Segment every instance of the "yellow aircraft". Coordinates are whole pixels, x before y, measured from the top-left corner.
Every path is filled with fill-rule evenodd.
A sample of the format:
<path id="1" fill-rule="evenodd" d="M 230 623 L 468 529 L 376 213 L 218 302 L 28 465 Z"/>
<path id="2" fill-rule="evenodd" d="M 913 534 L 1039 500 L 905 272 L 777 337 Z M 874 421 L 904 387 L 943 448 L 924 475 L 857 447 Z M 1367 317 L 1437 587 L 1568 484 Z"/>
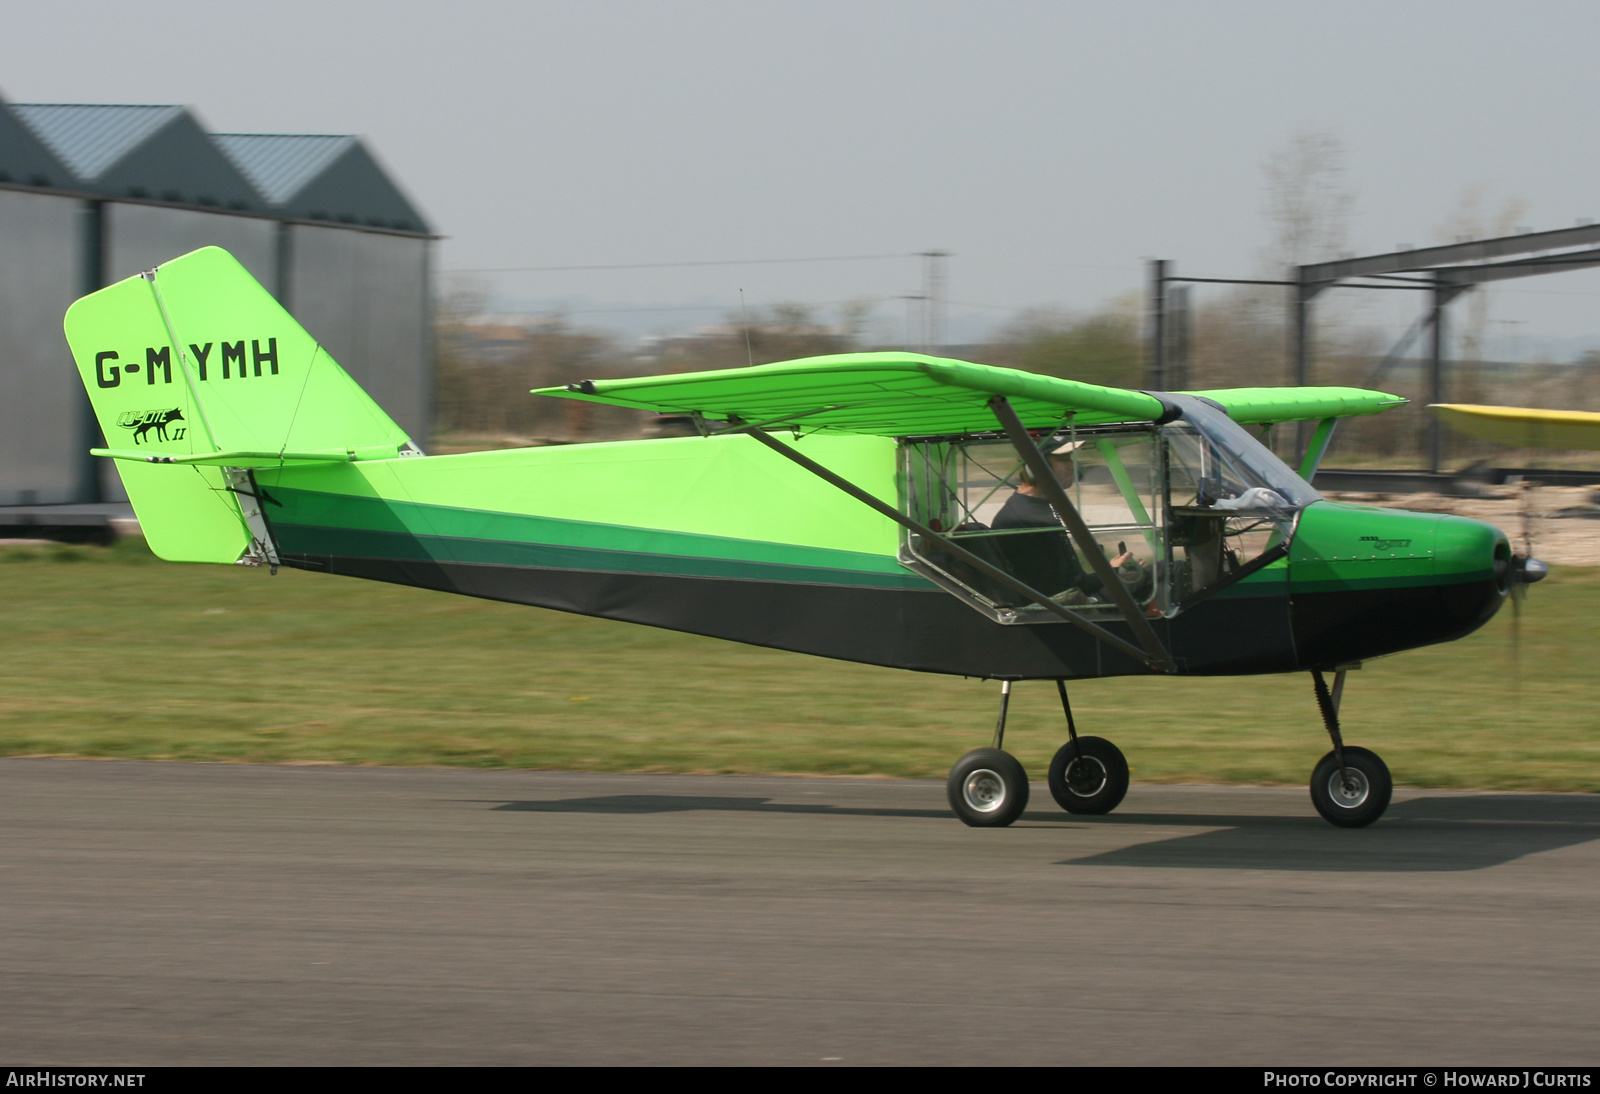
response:
<path id="1" fill-rule="evenodd" d="M 1600 450 L 1600 413 L 1468 404 L 1430 404 L 1429 408 L 1448 426 L 1467 435 L 1516 447 L 1527 448 L 1581 450 Z"/>

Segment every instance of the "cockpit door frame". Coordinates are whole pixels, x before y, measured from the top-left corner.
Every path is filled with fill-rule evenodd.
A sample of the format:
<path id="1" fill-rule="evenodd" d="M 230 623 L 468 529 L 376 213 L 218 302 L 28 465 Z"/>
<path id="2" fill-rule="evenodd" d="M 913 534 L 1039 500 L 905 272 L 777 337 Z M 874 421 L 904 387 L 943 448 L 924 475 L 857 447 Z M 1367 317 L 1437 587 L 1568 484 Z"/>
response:
<path id="1" fill-rule="evenodd" d="M 1068 622 L 1091 634 L 1099 640 L 1141 661 L 1169 672 L 1177 670 L 1163 648 L 1161 658 L 1153 659 L 1150 654 L 1089 620 L 1081 617 L 1015 577 L 962 547 L 952 539 L 915 520 L 774 437 L 759 426 L 740 423 L 725 432 L 742 432 L 915 534 L 937 543 L 962 561 Z M 1146 628 L 1150 625 L 1140 617 Z"/>
<path id="2" fill-rule="evenodd" d="M 1168 672 L 1176 672 L 1176 667 L 1170 654 L 1120 578 L 1057 478 L 1047 459 L 1006 398 L 998 394 L 989 400 L 988 406 L 1002 425 L 1007 437 L 1031 473 L 1034 483 L 1077 545 L 1148 657 Z"/>

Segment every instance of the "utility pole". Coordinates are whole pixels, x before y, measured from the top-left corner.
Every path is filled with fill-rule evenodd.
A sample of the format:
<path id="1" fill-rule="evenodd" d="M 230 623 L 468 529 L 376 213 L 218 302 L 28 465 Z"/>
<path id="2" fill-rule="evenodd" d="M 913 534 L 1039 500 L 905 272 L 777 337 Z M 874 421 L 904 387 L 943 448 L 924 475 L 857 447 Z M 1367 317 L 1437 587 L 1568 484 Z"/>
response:
<path id="1" fill-rule="evenodd" d="M 914 348 L 919 352 L 926 353 L 928 348 L 925 342 L 926 324 L 925 312 L 926 298 L 923 294 L 911 294 L 898 297 L 906 302 L 905 327 L 905 344 L 908 349 Z"/>
<path id="2" fill-rule="evenodd" d="M 946 345 L 946 304 L 945 297 L 947 280 L 944 262 L 950 253 L 942 250 L 928 250 L 921 255 L 924 261 L 923 274 L 924 323 L 923 352 L 931 354 L 941 352 Z"/>

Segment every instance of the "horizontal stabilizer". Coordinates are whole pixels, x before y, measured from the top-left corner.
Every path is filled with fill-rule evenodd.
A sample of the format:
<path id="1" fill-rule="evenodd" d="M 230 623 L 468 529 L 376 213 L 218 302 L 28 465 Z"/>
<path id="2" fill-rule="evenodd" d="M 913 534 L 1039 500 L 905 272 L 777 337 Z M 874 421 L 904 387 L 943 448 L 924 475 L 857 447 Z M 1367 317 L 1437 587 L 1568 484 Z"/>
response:
<path id="1" fill-rule="evenodd" d="M 361 449 L 331 449 L 319 451 L 287 451 L 281 452 L 241 451 L 172 455 L 121 449 L 91 449 L 91 455 L 123 461 L 158 464 L 199 465 L 256 469 L 295 465 L 353 462 L 363 460 L 396 458 L 400 452 L 392 446 L 371 446 Z"/>

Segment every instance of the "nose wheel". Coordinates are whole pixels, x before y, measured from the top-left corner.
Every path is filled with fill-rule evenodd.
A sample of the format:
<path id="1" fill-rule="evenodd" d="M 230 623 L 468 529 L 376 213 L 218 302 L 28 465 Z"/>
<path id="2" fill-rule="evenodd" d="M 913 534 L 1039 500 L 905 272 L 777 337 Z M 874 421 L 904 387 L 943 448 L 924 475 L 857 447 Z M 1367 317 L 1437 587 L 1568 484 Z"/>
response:
<path id="1" fill-rule="evenodd" d="M 1313 772 L 1310 789 L 1313 804 L 1321 816 L 1336 826 L 1348 828 L 1364 827 L 1376 821 L 1388 807 L 1392 793 L 1392 779 L 1386 764 L 1374 752 L 1354 746 L 1343 746 L 1343 765 L 1332 750 L 1320 760 Z"/>
<path id="2" fill-rule="evenodd" d="M 1368 749 L 1343 744 L 1338 715 L 1346 673 L 1346 669 L 1338 669 L 1331 694 L 1320 670 L 1312 672 L 1315 693 L 1324 722 L 1334 747 L 1316 765 L 1310 781 L 1312 803 L 1320 815 L 1334 825 L 1345 828 L 1364 828 L 1379 819 L 1390 803 L 1393 787 L 1391 774 L 1382 758 Z"/>

